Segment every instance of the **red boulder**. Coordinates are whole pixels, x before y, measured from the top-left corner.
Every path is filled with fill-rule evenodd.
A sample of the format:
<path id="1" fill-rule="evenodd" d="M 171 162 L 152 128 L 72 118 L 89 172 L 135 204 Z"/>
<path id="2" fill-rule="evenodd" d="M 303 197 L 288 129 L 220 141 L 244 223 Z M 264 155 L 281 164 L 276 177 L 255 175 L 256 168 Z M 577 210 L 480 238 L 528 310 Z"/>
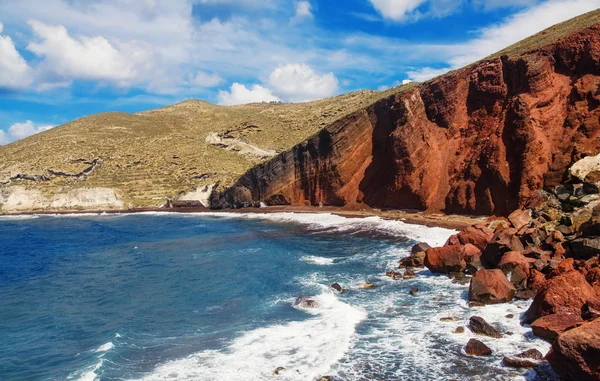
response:
<path id="1" fill-rule="evenodd" d="M 487 304 L 502 303 L 511 301 L 516 293 L 516 290 L 512 283 L 511 284 L 501 270 L 496 269 L 494 270 L 480 270 L 472 277 L 469 290 L 469 301 L 481 302 Z"/>
<path id="2" fill-rule="evenodd" d="M 475 225 L 467 228 L 460 232 L 457 237 L 461 244 L 465 245 L 467 244 L 471 244 L 475 246 L 480 250 L 483 250 L 491 240 L 493 237 L 493 233 L 490 229 L 485 226 L 479 225 Z"/>
<path id="3" fill-rule="evenodd" d="M 600 380 L 600 318 L 562 333 L 554 343 L 551 350 L 546 357 L 553 369 L 563 377 L 568 380 L 589 381 L 595 381 Z"/>
<path id="4" fill-rule="evenodd" d="M 465 256 L 465 248 L 461 245 L 451 245 L 446 247 L 432 248 L 427 250 L 424 262 L 425 266 L 433 273 L 441 273 L 460 272 L 464 271 L 466 267 Z"/>
<path id="5" fill-rule="evenodd" d="M 581 274 L 576 271 L 570 271 L 549 280 L 538 292 L 532 304 L 524 315 L 523 321 L 528 324 L 533 322 L 543 316 L 560 313 L 570 313 L 581 314 L 581 308 L 587 301 L 595 295 L 595 291 Z"/>
<path id="6" fill-rule="evenodd" d="M 562 333 L 576 326 L 583 321 L 579 314 L 569 313 L 560 313 L 558 314 L 546 315 L 534 321 L 531 325 L 532 331 L 535 336 L 542 338 L 548 341 L 553 342 Z"/>

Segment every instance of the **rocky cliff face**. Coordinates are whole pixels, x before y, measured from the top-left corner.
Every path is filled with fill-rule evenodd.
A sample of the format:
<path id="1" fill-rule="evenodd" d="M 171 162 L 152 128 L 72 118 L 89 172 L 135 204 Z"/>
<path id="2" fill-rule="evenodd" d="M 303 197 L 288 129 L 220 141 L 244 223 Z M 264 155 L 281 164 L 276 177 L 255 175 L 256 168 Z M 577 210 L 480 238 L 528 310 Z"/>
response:
<path id="1" fill-rule="evenodd" d="M 213 195 L 213 207 L 222 207 L 249 202 L 264 202 L 272 204 L 320 204 L 353 207 L 363 204 L 371 207 L 416 209 L 449 213 L 506 215 L 515 209 L 526 205 L 536 190 L 556 185 L 564 180 L 569 166 L 583 156 L 600 153 L 600 24 L 562 39 L 551 45 L 517 56 L 503 56 L 486 60 L 381 100 L 336 122 L 302 144 L 249 171 L 224 193 Z"/>

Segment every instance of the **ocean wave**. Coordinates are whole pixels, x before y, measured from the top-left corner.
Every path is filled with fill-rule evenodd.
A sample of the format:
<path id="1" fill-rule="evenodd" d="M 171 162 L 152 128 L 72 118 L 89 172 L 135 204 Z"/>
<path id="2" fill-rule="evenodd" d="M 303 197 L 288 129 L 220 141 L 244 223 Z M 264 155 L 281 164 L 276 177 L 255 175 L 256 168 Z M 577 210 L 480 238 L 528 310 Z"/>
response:
<path id="1" fill-rule="evenodd" d="M 316 256 L 305 256 L 299 259 L 301 260 L 308 263 L 319 265 L 330 265 L 335 263 L 333 262 L 335 262 L 333 258 L 320 257 Z"/>
<path id="2" fill-rule="evenodd" d="M 257 329 L 244 334 L 222 351 L 204 351 L 182 359 L 171 361 L 160 366 L 142 380 L 149 381 L 169 379 L 186 380 L 245 380 L 249 381 L 271 379 L 275 370 L 281 367 L 286 368 L 279 372 L 277 379 L 288 381 L 306 381 L 328 373 L 331 367 L 341 359 L 347 351 L 356 326 L 367 317 L 365 312 L 342 302 L 331 292 L 326 291 L 312 298 L 319 304 L 319 308 L 304 310 L 312 316 L 303 321 L 299 321 Z"/>
<path id="3" fill-rule="evenodd" d="M 208 212 L 204 213 L 198 213 L 197 216 L 205 216 L 225 218 L 252 219 L 268 220 L 276 222 L 295 223 L 304 225 L 315 230 L 325 230 L 338 233 L 373 232 L 385 233 L 392 236 L 403 237 L 421 242 L 426 242 L 432 246 L 440 246 L 444 244 L 450 235 L 457 233 L 455 230 L 437 227 L 429 227 L 420 225 L 412 224 L 397 220 L 389 220 L 376 216 L 360 218 L 339 216 L 334 214 L 326 213 L 294 213 L 290 212 L 272 213 L 235 213 Z"/>

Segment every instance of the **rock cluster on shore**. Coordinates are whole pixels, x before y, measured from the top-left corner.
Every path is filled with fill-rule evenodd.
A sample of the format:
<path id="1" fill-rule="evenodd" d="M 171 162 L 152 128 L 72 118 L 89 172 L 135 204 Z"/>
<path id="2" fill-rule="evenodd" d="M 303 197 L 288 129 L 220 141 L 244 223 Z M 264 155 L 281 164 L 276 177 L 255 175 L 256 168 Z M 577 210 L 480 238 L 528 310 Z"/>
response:
<path id="1" fill-rule="evenodd" d="M 522 323 L 531 325 L 533 334 L 552 343 L 552 349 L 545 357 L 555 371 L 568 380 L 600 380 L 600 155 L 581 160 L 571 167 L 569 180 L 551 190 L 539 191 L 524 208 L 515 211 L 506 218 L 490 218 L 487 224 L 474 225 L 450 237 L 443 247 L 431 248 L 423 244 L 415 245 L 410 257 L 401 260 L 400 267 L 418 267 L 423 265 L 434 273 L 443 273 L 459 279 L 471 274 L 468 300 L 478 305 L 510 302 L 514 299 L 534 299 L 531 305 L 521 318 Z M 472 331 L 494 337 L 501 335 L 480 318 L 472 317 L 470 323 Z M 514 356 L 504 360 L 506 366 L 534 365 L 539 359 L 526 359 Z"/>

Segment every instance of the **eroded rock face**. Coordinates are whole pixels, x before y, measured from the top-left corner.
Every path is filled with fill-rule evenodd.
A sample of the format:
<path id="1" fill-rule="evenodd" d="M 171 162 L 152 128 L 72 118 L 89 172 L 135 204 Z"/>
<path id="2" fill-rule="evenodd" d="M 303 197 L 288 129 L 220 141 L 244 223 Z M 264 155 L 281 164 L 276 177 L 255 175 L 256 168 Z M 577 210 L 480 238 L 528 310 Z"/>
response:
<path id="1" fill-rule="evenodd" d="M 585 324 L 561 334 L 554 343 L 551 351 L 546 357 L 553 369 L 566 379 L 582 381 L 595 381 L 600 379 L 600 318 Z"/>
<path id="2" fill-rule="evenodd" d="M 216 196 L 213 205 L 222 206 L 235 203 L 237 189 L 248 189 L 254 201 L 278 200 L 277 203 L 349 206 L 364 204 L 373 207 L 407 208 L 451 213 L 507 215 L 536 198 L 538 189 L 554 187 L 567 177 L 569 165 L 588 154 L 600 151 L 600 140 L 595 138 L 600 131 L 599 85 L 600 81 L 600 26 L 595 26 L 563 39 L 554 44 L 519 57 L 500 57 L 481 62 L 393 95 L 336 122 L 305 142 L 246 173 L 231 190 Z M 524 215 L 514 217 L 525 222 Z"/>

